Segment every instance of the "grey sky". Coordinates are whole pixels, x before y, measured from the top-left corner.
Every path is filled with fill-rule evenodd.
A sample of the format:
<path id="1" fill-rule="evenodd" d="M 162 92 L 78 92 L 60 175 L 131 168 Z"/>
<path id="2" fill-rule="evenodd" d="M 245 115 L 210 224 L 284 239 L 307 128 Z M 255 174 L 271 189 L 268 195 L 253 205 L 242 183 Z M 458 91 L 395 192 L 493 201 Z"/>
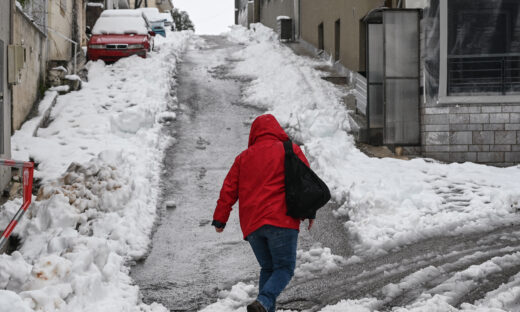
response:
<path id="1" fill-rule="evenodd" d="M 219 34 L 228 30 L 228 26 L 234 23 L 234 0 L 173 0 L 173 5 L 181 10 L 187 11 L 195 25 L 197 34 Z"/>

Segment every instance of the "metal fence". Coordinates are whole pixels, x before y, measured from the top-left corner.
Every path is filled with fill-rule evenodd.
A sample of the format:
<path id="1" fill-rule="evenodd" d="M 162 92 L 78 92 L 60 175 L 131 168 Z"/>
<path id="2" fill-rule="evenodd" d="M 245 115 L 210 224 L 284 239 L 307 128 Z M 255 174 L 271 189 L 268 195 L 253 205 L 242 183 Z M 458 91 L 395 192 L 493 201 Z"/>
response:
<path id="1" fill-rule="evenodd" d="M 448 56 L 448 95 L 454 95 L 487 94 L 520 94 L 520 53 L 512 54 L 471 55 Z"/>

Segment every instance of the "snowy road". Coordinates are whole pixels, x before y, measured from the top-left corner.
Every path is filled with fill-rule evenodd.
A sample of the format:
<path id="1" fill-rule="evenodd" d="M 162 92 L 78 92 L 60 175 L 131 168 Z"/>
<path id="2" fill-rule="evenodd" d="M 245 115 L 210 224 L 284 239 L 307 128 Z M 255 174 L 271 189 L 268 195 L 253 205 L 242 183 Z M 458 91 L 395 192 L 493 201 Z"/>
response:
<path id="1" fill-rule="evenodd" d="M 205 37 L 205 43 L 194 43 L 186 53 L 178 75 L 179 79 L 178 96 L 181 107 L 177 122 L 164 130 L 164 135 L 174 135 L 179 142 L 167 150 L 164 162 L 165 170 L 162 175 L 162 194 L 161 207 L 175 203 L 175 208 L 170 207 L 162 209 L 161 221 L 153 237 L 153 247 L 147 259 L 132 269 L 132 276 L 140 286 L 146 302 L 158 301 L 172 311 L 194 311 L 216 300 L 218 290 L 228 289 L 239 281 L 252 281 L 256 275 L 256 262 L 248 244 L 242 240 L 236 213 L 233 213 L 225 232 L 218 236 L 210 224 L 221 184 L 236 155 L 246 148 L 251 118 L 261 113 L 256 109 L 240 105 L 242 80 L 238 77 L 233 79 L 223 77 L 234 61 L 229 59 L 231 52 L 241 49 L 239 45 L 232 44 L 219 37 Z"/>
<path id="2" fill-rule="evenodd" d="M 247 243 L 242 240 L 236 212 L 232 213 L 226 231 L 221 235 L 216 234 L 210 224 L 213 210 L 222 181 L 235 156 L 246 147 L 250 121 L 263 111 L 252 107 L 243 98 L 252 97 L 250 79 L 236 74 L 235 66 L 242 66 L 241 72 L 248 72 L 247 65 L 256 60 L 248 59 L 251 52 L 241 53 L 248 44 L 238 44 L 221 37 L 203 37 L 204 41 L 195 39 L 185 56 L 179 72 L 178 98 L 181 106 L 177 122 L 163 128 L 164 135 L 175 137 L 178 143 L 167 149 L 162 176 L 162 194 L 160 202 L 160 219 L 149 256 L 132 269 L 132 276 L 139 286 L 146 303 L 159 302 L 172 311 L 197 311 L 217 301 L 220 290 L 228 290 L 238 283 L 255 284 L 258 272 L 257 263 Z M 326 207 L 319 211 L 316 225 L 310 233 L 302 228 L 298 249 L 311 252 L 316 245 L 331 248 L 333 254 L 345 258 L 339 268 L 314 272 L 316 277 L 296 276 L 279 299 L 279 308 L 289 310 L 328 311 L 345 311 L 359 306 L 370 307 L 366 311 L 431 311 L 432 307 L 447 306 L 437 311 L 471 311 L 474 304 L 496 305 L 510 301 L 510 306 L 498 306 L 507 310 L 515 301 L 514 297 L 520 282 L 520 226 L 516 217 L 480 231 L 474 230 L 458 235 L 417 226 L 417 232 L 397 233 L 380 228 L 396 243 L 370 241 L 376 248 L 364 251 L 360 242 L 345 225 L 349 223 L 343 209 L 350 206 L 348 201 Z M 490 204 L 499 186 L 481 179 L 459 179 L 437 170 L 435 165 L 369 159 L 361 155 L 353 161 L 362 161 L 362 174 L 351 167 L 344 176 L 359 180 L 375 176 L 366 170 L 397 165 L 406 167 L 409 181 L 416 174 L 414 165 L 426 176 L 424 183 L 439 199 L 439 209 L 426 213 L 424 218 L 443 215 L 443 211 L 464 213 L 481 202 L 483 208 Z M 312 93 L 313 101 L 322 98 L 327 105 L 328 95 L 315 86 L 322 80 L 312 81 L 314 73 L 299 65 L 295 71 L 306 83 L 298 86 Z M 229 302 L 207 307 L 204 311 L 241 311 L 255 291 L 245 290 L 246 294 Z M 293 97 L 303 100 L 303 93 L 291 92 L 289 85 L 266 89 L 260 98 L 280 100 Z M 470 227 L 494 218 L 493 212 L 463 223 Z M 398 219 L 406 215 L 406 207 L 400 207 L 400 216 L 390 216 L 391 229 L 400 228 Z M 386 226 L 384 212 L 382 217 L 367 223 L 374 232 L 378 224 Z M 475 170 L 474 176 L 482 169 L 481 178 L 488 168 L 467 166 L 455 170 Z M 277 50 L 265 58 L 272 61 L 276 53 L 285 54 L 286 50 Z M 312 273 L 317 264 L 310 263 L 304 271 Z M 269 85 L 269 80 L 261 80 L 254 87 Z M 298 135 L 299 123 L 289 129 Z M 375 193 L 366 193 L 361 198 L 370 199 Z M 345 299 L 355 300 L 344 305 L 340 301 Z M 280 105 L 282 112 L 293 108 Z M 292 67 L 300 61 L 287 62 Z M 372 208 L 359 209 L 362 214 Z M 297 271 L 303 267 L 300 259 Z M 366 182 L 372 188 L 377 184 Z M 498 297 L 511 299 L 493 300 Z M 339 303 L 336 307 L 325 307 Z"/>

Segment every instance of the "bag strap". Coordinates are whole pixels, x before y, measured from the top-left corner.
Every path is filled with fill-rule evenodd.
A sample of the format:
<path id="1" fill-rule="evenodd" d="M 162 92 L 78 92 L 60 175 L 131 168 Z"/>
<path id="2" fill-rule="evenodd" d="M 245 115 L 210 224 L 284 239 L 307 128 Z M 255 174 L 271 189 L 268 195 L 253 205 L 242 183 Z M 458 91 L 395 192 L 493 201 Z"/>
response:
<path id="1" fill-rule="evenodd" d="M 288 140 L 283 142 L 285 153 L 287 155 L 295 154 L 294 153 L 292 142 L 291 140 Z"/>

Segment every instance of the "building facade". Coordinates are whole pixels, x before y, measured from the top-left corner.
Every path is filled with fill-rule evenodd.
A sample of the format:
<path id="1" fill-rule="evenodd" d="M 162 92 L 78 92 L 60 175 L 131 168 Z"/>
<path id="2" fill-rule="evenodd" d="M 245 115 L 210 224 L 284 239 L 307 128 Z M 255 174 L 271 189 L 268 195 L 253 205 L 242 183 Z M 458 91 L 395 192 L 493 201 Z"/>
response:
<path id="1" fill-rule="evenodd" d="M 340 72 L 350 76 L 357 86 L 356 92 L 365 103 L 357 107 L 367 120 L 367 140 L 395 148 L 403 147 L 405 151 L 448 162 L 473 162 L 503 166 L 520 163 L 520 3 L 516 0 L 491 1 L 483 0 L 402 0 L 398 1 L 364 0 L 258 0 L 254 1 L 236 0 L 235 5 L 235 23 L 246 26 L 254 22 L 260 22 L 277 31 L 277 16 L 287 16 L 293 19 L 294 36 L 301 44 L 334 61 Z"/>
<path id="2" fill-rule="evenodd" d="M 331 57 L 346 69 L 353 71 L 363 71 L 364 67 L 363 56 L 359 54 L 363 51 L 362 31 L 360 27 L 361 19 L 372 10 L 386 5 L 390 7 L 397 1 L 371 0 L 325 0 L 321 1 L 309 0 L 235 0 L 235 20 L 237 24 L 247 27 L 252 23 L 260 23 L 277 31 L 278 25 L 278 17 L 285 16 L 292 19 L 294 38 Z"/>
<path id="3" fill-rule="evenodd" d="M 8 159 L 11 157 L 10 150 L 11 120 L 11 92 L 9 84 L 8 85 L 7 47 L 11 42 L 12 35 L 11 20 L 11 13 L 14 8 L 14 1 L 1 1 L 0 4 L 0 158 Z M 10 169 L 0 167 L 0 190 L 4 189 L 10 180 Z"/>
<path id="4" fill-rule="evenodd" d="M 518 164 L 520 160 L 520 2 L 513 0 L 505 0 L 498 2 L 479 0 L 460 0 L 456 1 L 440 0 L 431 0 L 425 11 L 425 41 L 424 45 L 425 87 L 425 98 L 422 110 L 422 143 L 424 155 L 445 161 L 463 162 L 468 161 L 504 166 Z"/>
<path id="5" fill-rule="evenodd" d="M 341 64 L 346 68 L 355 72 L 364 71 L 362 38 L 363 39 L 360 27 L 361 21 L 371 10 L 384 6 L 386 2 L 379 0 L 326 0 L 322 1 L 304 0 L 300 0 L 301 28 L 301 34 L 300 39 L 323 51 L 335 61 Z"/>

